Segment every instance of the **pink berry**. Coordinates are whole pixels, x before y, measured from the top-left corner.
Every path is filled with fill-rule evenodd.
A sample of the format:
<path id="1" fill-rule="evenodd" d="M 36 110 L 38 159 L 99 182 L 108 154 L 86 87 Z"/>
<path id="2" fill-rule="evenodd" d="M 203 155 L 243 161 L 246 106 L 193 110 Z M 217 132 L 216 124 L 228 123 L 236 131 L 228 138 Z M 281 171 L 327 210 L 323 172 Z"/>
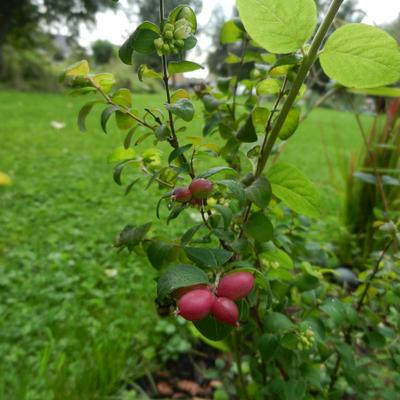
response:
<path id="1" fill-rule="evenodd" d="M 193 321 L 201 320 L 209 314 L 211 310 L 212 305 L 214 301 L 214 295 L 207 289 L 195 289 L 190 291 L 182 296 L 179 301 L 178 304 L 179 315 L 188 320 Z"/>
<path id="2" fill-rule="evenodd" d="M 193 197 L 197 199 L 204 199 L 208 197 L 208 196 L 211 192 L 213 188 L 213 184 L 209 180 L 201 178 L 197 179 L 194 179 L 191 183 L 189 187 L 189 189 Z"/>
<path id="3" fill-rule="evenodd" d="M 218 320 L 224 323 L 232 325 L 238 327 L 240 325 L 238 321 L 239 317 L 239 312 L 237 307 L 235 303 L 230 299 L 223 297 L 219 297 L 215 299 L 212 305 L 211 312 L 215 317 Z"/>
<path id="4" fill-rule="evenodd" d="M 225 297 L 232 300 L 236 300 L 240 299 L 244 297 L 250 293 L 254 285 L 254 277 L 251 273 L 242 271 L 230 274 L 225 276 L 220 280 L 217 290 L 217 297 Z"/>
<path id="5" fill-rule="evenodd" d="M 183 203 L 187 202 L 191 199 L 192 195 L 188 187 L 176 187 L 172 193 L 172 200 Z"/>
<path id="6" fill-rule="evenodd" d="M 179 299 L 184 295 L 187 293 L 196 289 L 199 289 L 208 290 L 208 289 L 207 285 L 201 284 L 197 284 L 199 285 L 195 285 L 188 287 L 184 287 L 177 289 L 174 292 L 173 290 L 172 296 L 177 299 Z"/>

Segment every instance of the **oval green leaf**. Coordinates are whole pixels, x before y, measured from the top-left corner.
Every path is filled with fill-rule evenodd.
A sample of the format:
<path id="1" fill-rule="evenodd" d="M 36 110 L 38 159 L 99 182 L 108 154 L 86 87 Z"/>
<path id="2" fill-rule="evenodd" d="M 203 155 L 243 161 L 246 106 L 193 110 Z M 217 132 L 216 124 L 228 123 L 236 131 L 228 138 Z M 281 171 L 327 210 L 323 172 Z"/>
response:
<path id="1" fill-rule="evenodd" d="M 295 167 L 289 164 L 280 163 L 274 165 L 268 170 L 267 175 L 272 187 L 273 194 L 288 206 L 292 210 L 300 214 L 315 218 L 319 218 L 320 214 L 320 197 L 318 191 L 310 180 L 301 172 Z"/>
<path id="2" fill-rule="evenodd" d="M 180 264 L 172 267 L 167 270 L 159 279 L 157 285 L 157 295 L 160 299 L 164 298 L 177 289 L 182 287 L 186 287 L 198 284 L 205 284 L 209 283 L 207 274 L 199 268 L 192 265 Z"/>
<path id="3" fill-rule="evenodd" d="M 317 18 L 316 6 L 313 0 L 237 0 L 237 5 L 241 19 L 247 31 L 254 40 L 263 48 L 273 53 L 289 53 L 298 50 L 309 38 L 315 29 Z"/>
<path id="4" fill-rule="evenodd" d="M 340 28 L 331 35 L 327 41 L 320 57 L 321 65 L 325 73 L 332 79 L 347 87 L 358 88 L 372 88 L 390 84 L 396 82 L 400 77 L 400 52 L 396 40 L 384 31 L 378 28 L 364 24 L 355 23 L 346 25 Z"/>

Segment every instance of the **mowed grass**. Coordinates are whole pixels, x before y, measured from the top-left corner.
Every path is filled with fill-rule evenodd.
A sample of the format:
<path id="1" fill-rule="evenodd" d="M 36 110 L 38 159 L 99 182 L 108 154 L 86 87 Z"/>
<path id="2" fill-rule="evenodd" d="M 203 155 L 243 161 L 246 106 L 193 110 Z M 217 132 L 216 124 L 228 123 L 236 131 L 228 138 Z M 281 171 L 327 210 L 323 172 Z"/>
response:
<path id="1" fill-rule="evenodd" d="M 119 392 L 120 388 L 148 367 L 142 354 L 145 347 L 158 345 L 154 330 L 157 317 L 153 301 L 155 294 L 154 273 L 144 256 L 116 252 L 112 245 L 114 237 L 128 223 L 143 223 L 155 220 L 155 204 L 160 193 L 155 187 L 146 192 L 142 186 L 136 186 L 128 196 L 112 181 L 112 166 L 107 163 L 107 155 L 122 143 L 123 134 L 117 131 L 112 120 L 108 136 L 101 132 L 96 111 L 88 119 L 88 133 L 83 134 L 76 128 L 76 114 L 86 99 L 74 99 L 67 96 L 6 91 L 0 93 L 0 170 L 9 174 L 13 181 L 13 186 L 0 188 L 0 399 L 104 399 Z M 329 155 L 332 170 L 339 171 L 341 155 L 357 150 L 361 142 L 353 115 L 320 109 L 312 113 L 286 147 L 280 161 L 294 163 L 314 181 L 321 190 L 323 215 L 340 215 L 340 194 L 332 183 L 325 152 Z M 190 221 L 188 215 L 167 227 L 162 223 L 157 232 L 166 232 L 170 238 L 182 232 Z M 139 109 L 147 105 L 159 105 L 164 101 L 161 96 L 138 95 L 134 98 Z M 201 111 L 186 134 L 201 133 Z M 65 122 L 65 128 L 58 130 L 51 127 L 51 121 Z M 143 146 L 153 146 L 150 140 Z M 321 144 L 321 133 L 326 144 Z M 343 189 L 343 182 L 336 186 Z"/>

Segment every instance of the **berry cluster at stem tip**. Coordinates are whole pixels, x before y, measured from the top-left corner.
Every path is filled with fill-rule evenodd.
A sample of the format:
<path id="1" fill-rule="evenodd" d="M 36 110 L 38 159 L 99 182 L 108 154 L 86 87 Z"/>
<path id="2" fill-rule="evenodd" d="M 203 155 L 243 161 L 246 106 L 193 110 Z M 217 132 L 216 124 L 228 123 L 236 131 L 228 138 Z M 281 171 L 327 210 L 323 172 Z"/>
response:
<path id="1" fill-rule="evenodd" d="M 214 289 L 207 285 L 196 285 L 178 289 L 173 293 L 174 297 L 178 298 L 178 310 L 177 314 L 190 321 L 199 321 L 211 314 L 214 318 L 223 323 L 238 327 L 240 326 L 239 321 L 239 311 L 235 301 L 245 297 L 252 291 L 254 284 L 254 276 L 248 272 L 241 271 L 229 274 L 223 277 Z"/>

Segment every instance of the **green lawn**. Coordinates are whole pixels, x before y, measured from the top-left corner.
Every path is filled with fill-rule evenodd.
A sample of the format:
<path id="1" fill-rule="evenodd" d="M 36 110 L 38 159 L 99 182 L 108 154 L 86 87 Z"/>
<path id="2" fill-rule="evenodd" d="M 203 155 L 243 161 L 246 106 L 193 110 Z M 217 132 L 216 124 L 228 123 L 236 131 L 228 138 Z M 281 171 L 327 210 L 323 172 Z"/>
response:
<path id="1" fill-rule="evenodd" d="M 141 352 L 145 346 L 154 346 L 157 341 L 153 328 L 157 318 L 153 300 L 155 292 L 154 273 L 145 258 L 116 252 L 112 245 L 114 237 L 126 223 L 144 223 L 155 219 L 154 206 L 158 192 L 155 188 L 147 192 L 137 187 L 126 197 L 112 179 L 112 166 L 105 160 L 112 149 L 121 145 L 124 136 L 111 124 L 108 136 L 100 131 L 97 112 L 88 118 L 89 133 L 79 133 L 75 121 L 82 99 L 72 99 L 66 95 L 0 92 L 0 170 L 9 174 L 15 184 L 0 189 L 0 399 L 103 399 L 117 391 L 122 378 L 127 379 L 147 370 Z M 307 119 L 287 146 L 280 160 L 296 164 L 321 188 L 324 215 L 339 215 L 342 183 L 338 182 L 339 191 L 332 184 L 325 154 L 326 149 L 333 168 L 338 174 L 341 156 L 359 148 L 360 140 L 354 118 L 351 114 L 318 109 Z M 139 95 L 136 99 L 138 108 L 147 103 L 160 104 L 162 97 Z M 189 216 L 168 227 L 169 236 L 182 231 Z M 189 129 L 190 134 L 198 134 L 201 129 L 201 112 Z M 51 121 L 65 122 L 67 126 L 59 131 L 51 127 Z M 164 224 L 159 230 L 168 232 Z M 321 145 L 321 133 L 326 145 Z"/>

